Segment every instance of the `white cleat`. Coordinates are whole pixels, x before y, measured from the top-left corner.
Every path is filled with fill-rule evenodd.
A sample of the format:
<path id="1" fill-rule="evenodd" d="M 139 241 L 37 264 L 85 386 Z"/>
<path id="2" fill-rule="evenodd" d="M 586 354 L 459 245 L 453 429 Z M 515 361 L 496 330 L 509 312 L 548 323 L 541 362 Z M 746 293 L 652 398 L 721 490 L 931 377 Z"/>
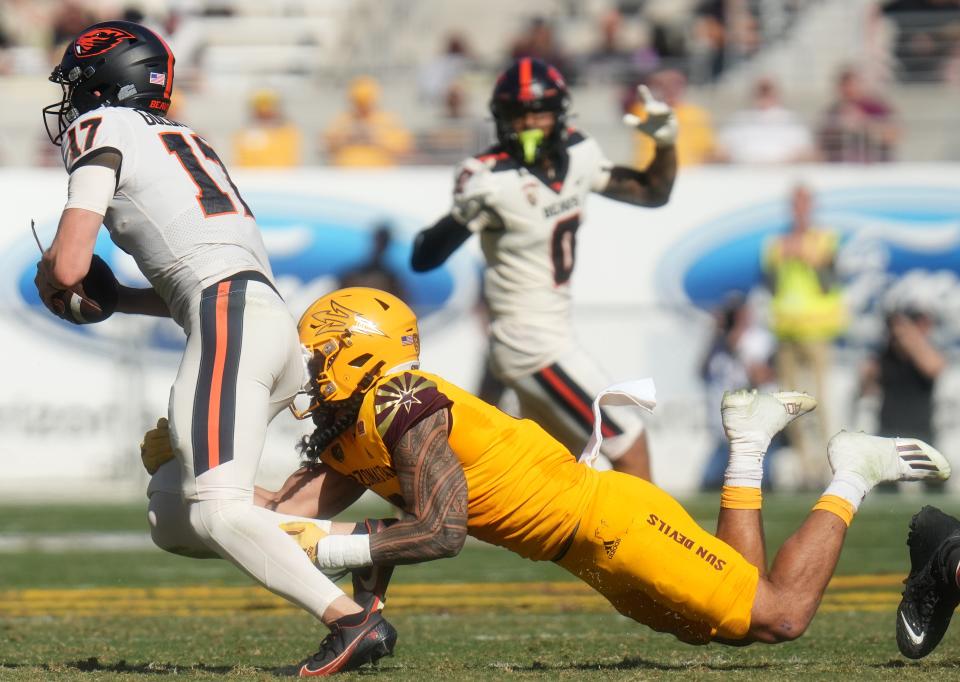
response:
<path id="1" fill-rule="evenodd" d="M 724 393 L 721 405 L 722 422 L 728 438 L 732 445 L 741 443 L 755 445 L 761 452 L 765 452 L 772 438 L 794 419 L 815 409 L 817 405 L 816 399 L 808 394 L 801 392 L 760 393 L 756 390 L 743 389 Z"/>
<path id="2" fill-rule="evenodd" d="M 833 471 L 847 470 L 859 474 L 871 487 L 882 482 L 917 480 L 946 480 L 951 474 L 950 464 L 936 449 L 923 441 L 911 438 L 887 438 L 869 435 L 861 432 L 856 433 L 841 431 L 830 439 L 828 446 L 828 458 Z"/>

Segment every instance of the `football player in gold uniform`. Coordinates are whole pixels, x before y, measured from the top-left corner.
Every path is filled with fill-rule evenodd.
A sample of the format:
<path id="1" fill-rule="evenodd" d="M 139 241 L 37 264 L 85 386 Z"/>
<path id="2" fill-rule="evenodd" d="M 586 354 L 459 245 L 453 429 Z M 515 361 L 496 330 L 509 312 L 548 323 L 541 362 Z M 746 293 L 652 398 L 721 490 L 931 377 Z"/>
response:
<path id="1" fill-rule="evenodd" d="M 351 524 L 290 522 L 284 525 L 322 571 L 414 563 L 456 555 L 469 535 L 509 549 L 529 559 L 554 561 L 601 592 L 620 613 L 690 643 L 774 643 L 795 639 L 807 629 L 835 567 L 850 521 L 867 491 L 881 481 L 947 478 L 950 467 L 940 453 L 922 441 L 841 432 L 831 440 L 828 454 L 836 476 L 801 526 L 783 545 L 768 570 L 761 518 L 762 460 L 771 438 L 791 420 L 815 408 L 815 400 L 804 393 L 757 394 L 746 390 L 725 395 L 722 416 L 732 446 L 715 536 L 702 529 L 674 498 L 647 481 L 614 471 L 597 472 L 581 463 L 534 422 L 512 418 L 436 375 L 419 370 L 419 338 L 415 314 L 398 298 L 374 289 L 353 288 L 336 291 L 313 303 L 298 323 L 301 341 L 312 353 L 311 405 L 299 415 L 312 417 L 317 427 L 301 446 L 311 464 L 298 472 L 266 504 L 296 516 L 333 515 L 368 488 L 403 509 L 403 518 L 366 534 Z"/>

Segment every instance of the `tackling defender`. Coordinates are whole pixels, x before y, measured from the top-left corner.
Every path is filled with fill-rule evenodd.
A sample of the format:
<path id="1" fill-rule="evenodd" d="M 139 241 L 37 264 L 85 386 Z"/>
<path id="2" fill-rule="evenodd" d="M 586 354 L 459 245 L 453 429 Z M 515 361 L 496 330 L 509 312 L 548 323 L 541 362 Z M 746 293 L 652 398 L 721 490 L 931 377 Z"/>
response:
<path id="1" fill-rule="evenodd" d="M 51 142 L 62 146 L 63 162 L 69 174 L 68 198 L 53 242 L 38 264 L 36 282 L 42 301 L 54 314 L 77 321 L 64 300 L 65 291 L 80 288 L 88 273 L 100 225 L 106 226 L 112 240 L 133 258 L 151 285 L 148 289 L 119 288 L 117 311 L 172 317 L 187 333 L 186 346 L 169 401 L 170 438 L 179 466 L 168 468 L 169 476 L 152 481 L 151 519 L 163 527 L 178 519 L 189 538 L 172 543 L 193 544 L 228 559 L 260 583 L 308 611 L 332 628 L 317 654 L 301 663 L 301 674 L 320 674 L 353 667 L 391 651 L 396 633 L 377 611 L 363 610 L 317 570 L 278 525 L 284 518 L 254 505 L 254 483 L 267 425 L 300 392 L 306 376 L 296 326 L 276 288 L 258 225 L 213 148 L 190 128 L 166 118 L 174 76 L 174 57 L 163 40 L 147 28 L 122 20 L 93 24 L 71 41 L 50 79 L 62 87 L 63 99 L 43 110 Z"/>
<path id="2" fill-rule="evenodd" d="M 500 379 L 517 393 L 522 415 L 535 420 L 574 453 L 582 449 L 593 429 L 592 399 L 604 386 L 602 373 L 577 346 L 572 337 L 570 281 L 575 263 L 576 236 L 590 192 L 639 206 L 658 207 L 668 202 L 677 168 L 674 142 L 677 132 L 676 118 L 667 104 L 654 100 L 644 85 L 639 89 L 648 115 L 643 121 L 629 114 L 624 121 L 651 137 L 656 143 L 656 157 L 644 172 L 611 163 L 594 140 L 567 125 L 569 93 L 559 70 L 535 58 L 521 58 L 498 78 L 490 102 L 499 143 L 479 156 L 465 160 L 457 169 L 452 210 L 416 237 L 411 261 L 414 271 L 427 271 L 440 265 L 474 233 L 479 233 L 486 262 L 484 292 L 491 315 L 491 368 Z M 650 464 L 642 421 L 628 412 L 614 421 L 604 414 L 602 451 L 617 469 L 649 480 Z"/>
<path id="3" fill-rule="evenodd" d="M 771 438 L 795 418 L 815 408 L 815 400 L 803 393 L 756 394 L 745 390 L 726 394 L 723 400 L 723 421 L 731 446 L 716 535 L 703 531 L 674 499 L 647 481 L 612 471 L 599 472 L 581 464 L 533 421 L 514 419 L 440 378 L 419 369 L 419 339 L 415 315 L 404 303 L 384 291 L 357 288 L 340 290 L 316 300 L 299 321 L 300 342 L 313 353 L 311 415 L 317 428 L 304 444 L 304 455 L 319 466 L 299 472 L 288 510 L 316 504 L 316 490 L 362 485 L 405 510 L 402 520 L 375 534 L 338 535 L 329 525 L 295 522 L 285 525 L 322 570 L 412 563 L 456 555 L 468 534 L 535 560 L 552 560 L 597 589 L 624 615 L 690 643 L 776 643 L 798 638 L 808 627 L 836 565 L 848 527 L 863 497 L 880 481 L 947 479 L 950 466 L 940 453 L 922 441 L 842 432 L 831 438 L 827 453 L 835 476 L 802 525 L 783 545 L 768 570 L 761 516 L 762 462 Z"/>

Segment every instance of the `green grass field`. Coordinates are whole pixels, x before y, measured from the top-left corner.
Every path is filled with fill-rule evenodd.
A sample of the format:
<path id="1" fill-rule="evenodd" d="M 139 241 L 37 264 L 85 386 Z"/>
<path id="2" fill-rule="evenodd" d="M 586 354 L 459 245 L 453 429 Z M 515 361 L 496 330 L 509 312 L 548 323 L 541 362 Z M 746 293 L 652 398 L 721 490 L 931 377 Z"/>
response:
<path id="1" fill-rule="evenodd" d="M 774 647 L 690 647 L 619 616 L 604 602 L 553 564 L 529 562 L 499 549 L 470 543 L 456 559 L 397 569 L 385 613 L 401 633 L 396 654 L 373 669 L 342 676 L 346 679 L 718 679 L 767 680 L 801 676 L 805 679 L 960 679 L 960 634 L 951 630 L 937 652 L 918 663 L 900 657 L 893 636 L 894 614 L 907 561 L 905 538 L 909 517 L 926 502 L 960 515 L 960 503 L 949 496 L 922 497 L 875 494 L 863 507 L 850 532 L 836 579 L 807 635 L 795 642 Z M 145 528 L 143 505 L 50 507 L 0 506 L 0 540 L 18 537 L 24 547 L 0 550 L 0 680 L 49 680 L 274 679 L 312 650 L 324 633 L 310 618 L 257 587 L 226 562 L 189 560 L 144 547 L 92 552 L 86 532 L 111 532 L 142 539 Z M 765 503 L 767 537 L 771 553 L 802 518 L 815 496 L 767 496 Z M 686 498 L 685 504 L 705 527 L 713 529 L 718 496 Z M 39 549 L 28 540 L 58 534 L 60 545 Z"/>

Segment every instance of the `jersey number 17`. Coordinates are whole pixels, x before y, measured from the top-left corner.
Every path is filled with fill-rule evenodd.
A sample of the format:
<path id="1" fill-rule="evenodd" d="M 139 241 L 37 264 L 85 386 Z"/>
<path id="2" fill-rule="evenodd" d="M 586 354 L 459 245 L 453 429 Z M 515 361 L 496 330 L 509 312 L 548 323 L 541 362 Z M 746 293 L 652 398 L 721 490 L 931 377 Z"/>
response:
<path id="1" fill-rule="evenodd" d="M 253 213 L 240 195 L 225 166 L 211 146 L 196 134 L 190 135 L 193 146 L 182 133 L 176 132 L 159 133 L 160 138 L 169 153 L 175 155 L 200 192 L 196 196 L 205 217 L 210 217 L 234 213 L 238 212 L 234 202 L 204 167 L 194 149 L 194 145 L 204 157 L 218 166 L 237 200 L 243 206 L 245 216 L 253 217 Z"/>

